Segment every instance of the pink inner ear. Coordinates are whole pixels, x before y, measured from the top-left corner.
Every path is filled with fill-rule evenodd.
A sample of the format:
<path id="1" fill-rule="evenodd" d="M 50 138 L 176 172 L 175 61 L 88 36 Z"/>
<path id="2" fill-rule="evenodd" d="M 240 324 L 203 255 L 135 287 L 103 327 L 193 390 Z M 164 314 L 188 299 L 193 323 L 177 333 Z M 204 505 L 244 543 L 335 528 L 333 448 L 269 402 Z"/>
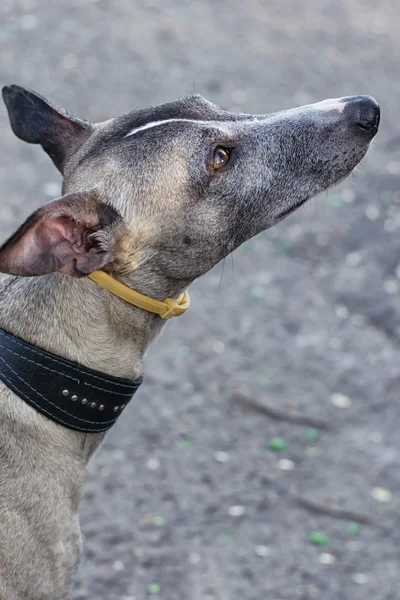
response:
<path id="1" fill-rule="evenodd" d="M 50 217 L 45 219 L 42 223 L 49 231 L 53 230 L 55 235 L 58 233 L 60 237 L 62 237 L 68 240 L 74 244 L 80 241 L 80 233 L 79 226 L 73 221 L 69 218 L 65 216 L 61 216 L 59 217 Z"/>
<path id="2" fill-rule="evenodd" d="M 32 225 L 18 241 L 8 250 L 9 258 L 14 266 L 12 273 L 24 275 L 37 275 L 49 273 L 60 270 L 67 272 L 74 271 L 71 262 L 77 254 L 82 254 L 86 251 L 82 245 L 82 229 L 70 218 L 63 216 L 45 218 Z"/>
<path id="3" fill-rule="evenodd" d="M 118 217 L 107 205 L 102 205 L 94 194 L 87 192 L 69 195 L 59 199 L 41 208 L 32 215 L 26 221 L 0 249 L 0 272 L 22 276 L 38 276 L 58 271 L 80 277 L 99 269 L 112 260 L 111 251 L 104 242 L 104 235 L 101 244 L 92 234 L 115 221 Z"/>

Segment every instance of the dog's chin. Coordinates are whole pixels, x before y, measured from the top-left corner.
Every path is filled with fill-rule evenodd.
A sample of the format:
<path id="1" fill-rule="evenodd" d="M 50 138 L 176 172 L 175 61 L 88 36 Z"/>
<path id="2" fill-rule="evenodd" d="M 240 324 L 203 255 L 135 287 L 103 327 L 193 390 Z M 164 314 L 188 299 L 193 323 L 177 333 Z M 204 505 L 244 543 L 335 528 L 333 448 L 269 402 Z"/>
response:
<path id="1" fill-rule="evenodd" d="M 307 198 L 298 201 L 291 207 L 285 210 L 279 214 L 276 220 L 276 222 L 278 222 L 282 220 L 294 212 L 304 204 L 306 203 L 309 198 L 310 197 L 305 197 Z"/>

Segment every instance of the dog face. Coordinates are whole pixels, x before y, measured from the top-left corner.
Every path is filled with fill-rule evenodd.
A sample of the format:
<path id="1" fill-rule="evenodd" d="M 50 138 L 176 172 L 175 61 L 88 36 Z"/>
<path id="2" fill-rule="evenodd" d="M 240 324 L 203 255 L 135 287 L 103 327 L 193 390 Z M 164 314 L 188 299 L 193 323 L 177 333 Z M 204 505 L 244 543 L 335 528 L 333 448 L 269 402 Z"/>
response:
<path id="1" fill-rule="evenodd" d="M 128 276 L 140 270 L 187 284 L 207 271 L 244 241 L 277 223 L 311 197 L 346 177 L 363 158 L 379 126 L 379 107 L 372 98 L 364 96 L 331 100 L 270 115 L 253 115 L 230 113 L 197 96 L 133 113 L 98 124 L 86 123 L 56 108 L 39 96 L 15 86 L 2 90 L 12 127 L 17 136 L 28 142 L 41 144 L 63 175 L 64 197 L 43 207 L 33 215 L 0 250 L 0 271 L 23 275 L 33 275 L 59 271 L 82 277 L 99 267 Z"/>

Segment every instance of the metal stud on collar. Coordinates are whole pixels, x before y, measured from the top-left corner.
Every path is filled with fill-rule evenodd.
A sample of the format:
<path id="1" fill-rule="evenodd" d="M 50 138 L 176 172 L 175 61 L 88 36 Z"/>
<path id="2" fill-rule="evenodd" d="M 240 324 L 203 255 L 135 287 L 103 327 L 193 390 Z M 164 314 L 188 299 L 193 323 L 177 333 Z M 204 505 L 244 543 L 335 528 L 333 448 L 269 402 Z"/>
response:
<path id="1" fill-rule="evenodd" d="M 105 405 L 101 404 L 98 406 L 96 402 L 92 401 L 91 403 L 87 398 L 84 398 L 80 401 L 82 405 L 88 405 L 92 409 L 96 409 L 100 411 L 104 411 L 105 409 Z M 120 406 L 114 406 L 113 411 L 116 413 L 121 411 L 125 408 L 126 404 L 124 404 Z M 79 400 L 78 396 L 74 393 L 70 398 L 71 402 L 75 402 Z M 70 391 L 66 389 L 65 389 L 61 392 L 64 397 L 68 397 L 70 395 Z"/>

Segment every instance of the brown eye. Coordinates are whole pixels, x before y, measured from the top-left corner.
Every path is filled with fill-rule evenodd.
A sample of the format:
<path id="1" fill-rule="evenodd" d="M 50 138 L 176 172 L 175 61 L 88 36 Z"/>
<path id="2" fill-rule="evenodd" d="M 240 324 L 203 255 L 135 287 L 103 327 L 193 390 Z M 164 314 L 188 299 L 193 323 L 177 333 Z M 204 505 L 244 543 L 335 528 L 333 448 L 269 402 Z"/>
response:
<path id="1" fill-rule="evenodd" d="M 219 169 L 223 167 L 228 163 L 230 156 L 230 151 L 222 147 L 217 147 L 214 152 L 213 159 L 213 167 L 215 170 Z"/>

